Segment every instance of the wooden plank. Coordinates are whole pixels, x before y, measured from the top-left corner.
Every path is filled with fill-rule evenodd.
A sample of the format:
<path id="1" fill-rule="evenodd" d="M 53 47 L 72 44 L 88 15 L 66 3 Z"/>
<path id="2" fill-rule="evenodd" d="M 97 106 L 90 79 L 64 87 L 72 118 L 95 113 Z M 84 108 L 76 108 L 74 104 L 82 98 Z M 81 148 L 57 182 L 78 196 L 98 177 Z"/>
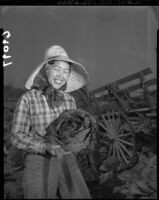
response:
<path id="1" fill-rule="evenodd" d="M 130 110 L 129 113 L 135 112 L 139 112 L 148 111 L 151 109 L 148 107 L 144 107 L 142 108 L 138 108 Z"/>
<path id="2" fill-rule="evenodd" d="M 103 86 L 92 91 L 89 93 L 94 94 L 99 93 L 104 91 L 105 89 L 106 91 L 107 85 L 106 85 L 104 86 Z"/>
<path id="3" fill-rule="evenodd" d="M 141 72 L 145 75 L 147 75 L 151 73 L 152 73 L 152 72 L 151 68 L 147 68 L 131 75 L 125 77 L 117 81 L 114 81 L 118 84 L 117 85 L 125 84 L 123 83 L 128 82 L 138 78 L 140 78 L 140 74 Z"/>
<path id="4" fill-rule="evenodd" d="M 96 101 L 100 101 L 98 102 L 103 101 L 108 101 L 109 97 L 109 95 L 108 94 L 104 95 L 102 97 L 102 95 L 97 97 L 95 96 Z M 136 96 L 134 97 L 130 97 L 132 100 L 133 98 L 135 102 L 136 101 L 140 100 L 140 102 L 143 98 L 143 95 L 141 95 L 142 93 L 141 94 L 139 92 L 139 94 L 136 98 Z"/>
<path id="5" fill-rule="evenodd" d="M 131 97 L 134 101 L 138 102 L 145 99 L 143 99 L 144 97 L 142 92 L 141 95 L 135 96 L 136 97 Z M 151 90 L 153 91 L 149 91 L 148 94 L 151 96 L 155 97 L 157 91 L 155 90 Z M 130 94 L 131 94 L 131 93 L 130 92 Z"/>
<path id="6" fill-rule="evenodd" d="M 138 89 L 143 89 L 141 87 L 141 83 L 137 84 L 136 84 L 120 90 L 118 93 L 118 91 L 115 93 L 119 94 L 117 93 L 121 94 L 119 93 L 126 91 L 127 89 L 130 93 Z M 104 100 L 108 98 L 109 95 L 108 94 L 104 94 L 104 93 L 98 96 L 99 97 L 95 96 L 98 94 L 93 93 L 95 94 L 93 94 L 95 98 L 97 98 L 100 102 L 100 100 Z M 156 85 L 157 84 L 157 80 L 156 79 L 152 79 L 145 82 L 146 87 L 153 85 Z M 142 91 L 141 94 L 143 94 Z"/>
<path id="7" fill-rule="evenodd" d="M 123 89 L 123 90 L 127 89 L 129 91 L 134 91 L 138 89 L 142 89 L 141 85 L 142 87 L 141 83 L 137 84 L 136 84 Z M 147 81 L 144 82 L 146 83 L 144 83 L 146 87 L 157 84 L 157 80 L 155 78 Z M 121 89 L 121 91 L 122 91 L 122 90 Z"/>
<path id="8" fill-rule="evenodd" d="M 149 117 L 157 117 L 157 113 L 146 113 L 146 116 Z"/>
<path id="9" fill-rule="evenodd" d="M 96 97 L 95 97 L 97 101 L 107 101 L 108 97 L 108 95 L 102 95 L 104 96 Z"/>

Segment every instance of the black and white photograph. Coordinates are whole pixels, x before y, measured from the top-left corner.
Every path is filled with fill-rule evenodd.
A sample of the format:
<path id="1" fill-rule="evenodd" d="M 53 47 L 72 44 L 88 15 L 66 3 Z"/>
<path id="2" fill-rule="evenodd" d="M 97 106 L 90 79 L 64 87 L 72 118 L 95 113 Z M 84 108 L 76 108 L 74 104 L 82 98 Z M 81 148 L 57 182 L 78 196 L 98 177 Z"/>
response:
<path id="1" fill-rule="evenodd" d="M 3 51 L 2 58 L 4 98 L 3 142 L 4 170 L 4 199 L 157 199 L 157 68 L 159 64 L 159 5 L 147 5 L 93 6 L 89 5 L 85 6 L 29 5 L 0 5 L 0 23 Z"/>

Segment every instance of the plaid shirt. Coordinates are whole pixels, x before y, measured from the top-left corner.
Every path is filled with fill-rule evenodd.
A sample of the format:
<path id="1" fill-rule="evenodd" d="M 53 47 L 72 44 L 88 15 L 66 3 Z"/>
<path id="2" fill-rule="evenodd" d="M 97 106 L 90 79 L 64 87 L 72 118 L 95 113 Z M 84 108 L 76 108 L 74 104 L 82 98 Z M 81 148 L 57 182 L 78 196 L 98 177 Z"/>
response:
<path id="1" fill-rule="evenodd" d="M 72 109 L 76 109 L 76 104 L 74 98 L 70 95 L 68 93 L 62 92 L 64 95 L 64 100 L 61 106 L 57 108 L 51 109 L 49 107 L 45 96 L 41 94 L 41 92 L 42 91 L 33 89 L 29 91 L 22 95 L 18 102 L 14 113 L 13 124 L 11 134 L 11 141 L 13 145 L 20 149 L 22 149 L 28 152 L 35 153 L 44 153 L 44 151 L 45 143 L 47 139 L 45 130 L 49 124 L 57 118 L 58 118 L 60 114 L 66 110 Z"/>

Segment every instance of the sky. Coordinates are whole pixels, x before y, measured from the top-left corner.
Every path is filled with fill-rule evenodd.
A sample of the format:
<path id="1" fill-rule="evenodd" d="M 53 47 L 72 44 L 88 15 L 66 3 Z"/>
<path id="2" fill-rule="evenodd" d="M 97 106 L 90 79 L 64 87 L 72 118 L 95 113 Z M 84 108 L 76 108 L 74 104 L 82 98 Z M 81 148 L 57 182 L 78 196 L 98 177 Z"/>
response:
<path id="1" fill-rule="evenodd" d="M 121 77 L 123 77 L 132 71 L 131 69 L 126 72 L 124 69 L 122 70 L 113 66 L 116 59 L 116 63 L 129 62 L 129 60 L 125 61 L 120 61 L 121 52 L 120 54 L 122 48 L 128 58 L 134 56 L 136 52 L 140 57 L 137 58 L 140 64 L 145 62 L 146 52 L 144 53 L 143 49 L 139 48 L 140 40 L 143 44 L 145 49 L 145 44 L 144 37 L 138 38 L 135 43 L 133 37 L 129 40 L 128 36 L 124 34 L 125 26 L 123 22 L 127 22 L 130 33 L 135 29 L 134 35 L 142 31 L 141 24 L 134 25 L 133 18 L 131 21 L 133 25 L 129 26 L 130 23 L 123 13 L 123 6 L 75 6 L 77 7 L 71 6 L 1 6 L 0 11 L 0 23 L 4 30 L 9 30 L 12 36 L 8 39 L 9 43 L 9 50 L 8 54 L 12 56 L 9 61 L 13 61 L 12 65 L 4 68 L 4 84 L 12 84 L 17 87 L 24 87 L 25 82 L 31 73 L 44 59 L 44 51 L 52 45 L 61 45 L 67 52 L 70 58 L 82 64 L 87 70 L 89 74 L 89 82 L 88 86 L 90 90 L 95 89 L 112 80 L 119 78 L 119 73 Z M 124 8 L 124 13 L 126 12 L 128 16 L 132 13 L 139 12 L 137 7 L 136 12 L 126 6 Z M 124 44 L 120 43 L 124 38 L 127 38 L 128 42 Z M 113 56 L 114 52 L 118 54 L 117 59 Z M 128 46 L 131 47 L 130 52 L 127 53 Z M 118 37 L 115 36 L 116 28 L 118 32 Z M 118 21 L 119 15 L 121 20 Z M 140 52 L 138 53 L 138 48 Z"/>

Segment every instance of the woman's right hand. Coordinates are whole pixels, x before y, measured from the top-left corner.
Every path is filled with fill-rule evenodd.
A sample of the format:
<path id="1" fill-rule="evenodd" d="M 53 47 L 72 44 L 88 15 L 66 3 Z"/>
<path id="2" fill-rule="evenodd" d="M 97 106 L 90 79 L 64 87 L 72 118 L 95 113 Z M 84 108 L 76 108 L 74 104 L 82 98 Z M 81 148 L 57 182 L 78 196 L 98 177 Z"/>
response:
<path id="1" fill-rule="evenodd" d="M 46 153 L 50 154 L 52 156 L 57 156 L 57 158 L 61 158 L 64 154 L 64 150 L 62 149 L 60 145 L 50 144 L 52 143 L 46 143 L 46 148 L 45 149 Z"/>

